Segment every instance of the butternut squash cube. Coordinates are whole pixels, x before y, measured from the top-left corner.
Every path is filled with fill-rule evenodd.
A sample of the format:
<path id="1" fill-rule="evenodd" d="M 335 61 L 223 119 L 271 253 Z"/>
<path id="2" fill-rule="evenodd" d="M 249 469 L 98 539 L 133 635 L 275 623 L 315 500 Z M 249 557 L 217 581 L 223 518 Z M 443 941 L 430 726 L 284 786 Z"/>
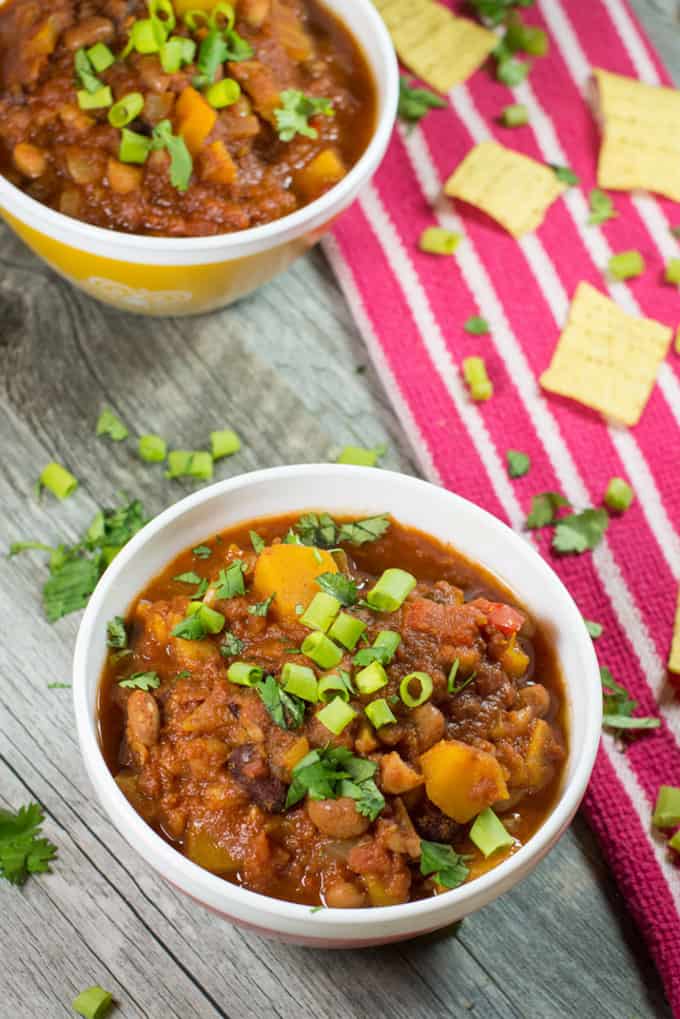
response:
<path id="1" fill-rule="evenodd" d="M 235 874 L 239 868 L 239 862 L 233 858 L 227 850 L 216 843 L 214 839 L 206 832 L 202 830 L 192 829 L 187 836 L 185 847 L 187 855 L 194 863 L 213 873 L 222 875 Z"/>
<path id="2" fill-rule="evenodd" d="M 338 182 L 345 176 L 347 171 L 338 153 L 331 147 L 321 152 L 304 167 L 295 174 L 294 182 L 297 193 L 307 201 L 312 201 Z"/>
<path id="3" fill-rule="evenodd" d="M 265 548 L 258 557 L 255 567 L 252 590 L 258 601 L 266 599 L 272 594 L 276 594 L 270 610 L 270 615 L 279 621 L 294 621 L 299 618 L 298 605 L 305 609 L 320 589 L 316 582 L 316 577 L 327 572 L 337 573 L 338 569 L 333 558 L 329 552 L 306 546 L 282 543 Z"/>
<path id="4" fill-rule="evenodd" d="M 552 728 L 544 719 L 537 719 L 533 728 L 527 749 L 526 760 L 528 783 L 531 789 L 536 790 L 543 788 L 553 778 L 556 760 L 560 759 L 562 755 L 561 750 L 556 743 Z"/>
<path id="5" fill-rule="evenodd" d="M 201 178 L 207 181 L 229 185 L 235 182 L 237 175 L 237 168 L 229 152 L 222 141 L 218 140 L 206 146 L 202 154 Z"/>
<path id="6" fill-rule="evenodd" d="M 182 92 L 174 107 L 177 119 L 178 133 L 183 137 L 187 147 L 192 156 L 197 155 L 216 123 L 217 113 L 207 102 L 200 93 L 191 86 L 187 86 Z"/>
<path id="7" fill-rule="evenodd" d="M 425 779 L 425 787 L 428 798 L 447 815 L 459 823 L 466 823 L 487 807 L 500 800 L 508 798 L 508 791 L 500 764 L 492 754 L 455 740 L 441 740 L 419 758 Z"/>

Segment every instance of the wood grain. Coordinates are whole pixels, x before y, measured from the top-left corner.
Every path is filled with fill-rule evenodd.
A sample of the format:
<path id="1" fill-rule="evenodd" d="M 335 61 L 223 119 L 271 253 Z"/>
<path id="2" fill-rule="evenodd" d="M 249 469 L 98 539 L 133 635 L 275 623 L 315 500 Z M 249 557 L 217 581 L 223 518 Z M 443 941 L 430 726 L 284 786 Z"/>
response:
<path id="1" fill-rule="evenodd" d="M 481 1019 L 576 1017 L 671 1017 L 656 975 L 586 825 L 579 819 L 556 849 L 519 888 L 451 930 L 390 948 L 324 953 L 265 941 L 227 925 L 169 888 L 150 870 L 107 821 L 84 776 L 74 732 L 70 690 L 48 690 L 47 682 L 68 682 L 78 616 L 46 625 L 38 596 L 46 570 L 40 554 L 0 560 L 0 803 L 13 808 L 33 798 L 45 806 L 47 834 L 60 846 L 52 874 L 28 881 L 24 889 L 0 887 L 0 1017 L 50 1019 L 73 1015 L 69 1003 L 82 988 L 97 982 L 114 992 L 120 1019 L 265 1019 L 361 1019 L 369 1015 L 402 1019 L 477 1016 Z M 320 252 L 313 253 L 256 295 L 219 314 L 186 320 L 147 320 L 113 312 L 80 295 L 42 265 L 3 227 L 0 231 L 0 431 L 2 447 L 0 544 L 31 537 L 46 541 L 75 540 L 99 505 L 112 503 L 120 489 L 140 498 L 154 514 L 189 490 L 136 458 L 133 441 L 117 445 L 94 437 L 95 418 L 105 404 L 121 415 L 134 435 L 157 431 L 178 447 L 201 448 L 214 428 L 233 426 L 243 437 L 243 451 L 217 466 L 217 478 L 268 465 L 330 459 L 344 443 L 390 444 L 384 465 L 412 473 L 415 469 L 398 421 L 370 366 L 350 316 Z M 669 0 L 636 0 L 667 61 L 680 68 L 677 5 Z M 67 464 L 82 481 L 78 492 L 64 504 L 33 500 L 30 487 L 41 467 L 54 458 Z"/>

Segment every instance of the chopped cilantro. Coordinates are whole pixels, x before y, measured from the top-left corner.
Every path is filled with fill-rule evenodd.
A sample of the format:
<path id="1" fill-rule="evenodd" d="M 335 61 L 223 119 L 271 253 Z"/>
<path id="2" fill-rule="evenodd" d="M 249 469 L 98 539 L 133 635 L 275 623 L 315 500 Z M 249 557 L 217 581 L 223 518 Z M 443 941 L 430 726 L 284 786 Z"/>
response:
<path id="1" fill-rule="evenodd" d="M 139 689 L 145 691 L 156 689 L 160 686 L 160 678 L 155 671 L 150 671 L 146 672 L 138 672 L 134 673 L 125 679 L 120 681 L 118 685 L 123 688 L 134 689 Z"/>
<path id="2" fill-rule="evenodd" d="M 615 681 L 609 669 L 603 666 L 600 670 L 601 680 L 603 691 L 603 726 L 609 728 L 620 730 L 651 729 L 658 728 L 661 724 L 659 718 L 649 717 L 634 717 L 632 713 L 637 706 L 637 701 L 631 698 L 627 690 Z"/>
<path id="3" fill-rule="evenodd" d="M 456 888 L 464 882 L 469 874 L 469 869 L 466 864 L 466 857 L 456 853 L 450 845 L 428 841 L 421 839 L 421 848 L 420 871 L 423 876 L 432 876 L 436 883 L 449 888 Z"/>
<path id="4" fill-rule="evenodd" d="M 502 45 L 494 52 L 498 53 L 496 73 L 497 80 L 509 87 L 514 88 L 523 82 L 527 75 L 530 67 L 528 63 L 522 61 L 511 55 L 507 55 Z"/>
<path id="5" fill-rule="evenodd" d="M 341 605 L 350 606 L 356 604 L 358 597 L 357 586 L 355 581 L 343 573 L 333 573 L 327 572 L 316 577 L 316 582 L 321 589 L 326 593 L 334 597 L 339 601 Z"/>
<path id="6" fill-rule="evenodd" d="M 574 186 L 580 184 L 580 178 L 568 167 L 555 164 L 548 164 L 560 181 L 570 186 Z"/>
<path id="7" fill-rule="evenodd" d="M 128 430 L 119 417 L 113 413 L 110 409 L 105 408 L 101 413 L 98 419 L 96 427 L 96 434 L 98 437 L 107 436 L 116 442 L 125 440 L 129 434 Z"/>
<path id="8" fill-rule="evenodd" d="M 196 557 L 202 559 L 209 558 L 212 554 L 212 549 L 207 546 L 203 545 L 199 545 L 192 550 L 192 554 Z"/>
<path id="9" fill-rule="evenodd" d="M 490 333 L 490 328 L 488 323 L 482 316 L 471 316 L 464 323 L 463 327 L 466 332 L 473 335 L 484 335 Z"/>
<path id="10" fill-rule="evenodd" d="M 26 551 L 34 550 L 43 551 L 51 553 L 54 552 L 53 547 L 40 542 L 29 540 L 14 542 L 10 546 L 7 556 L 9 558 Z"/>
<path id="11" fill-rule="evenodd" d="M 265 617 L 276 595 L 275 591 L 267 598 L 263 601 L 248 606 L 248 612 L 252 615 Z"/>
<path id="12" fill-rule="evenodd" d="M 187 640 L 202 640 L 207 634 L 207 630 L 199 614 L 194 614 L 188 616 L 175 626 L 171 632 L 171 636 Z"/>
<path id="13" fill-rule="evenodd" d="M 447 105 L 446 100 L 426 88 L 412 88 L 406 76 L 400 75 L 398 115 L 402 120 L 412 123 L 418 123 L 432 108 L 443 108 Z"/>
<path id="14" fill-rule="evenodd" d="M 389 518 L 386 514 L 338 525 L 327 513 L 303 515 L 293 529 L 303 544 L 324 549 L 332 549 L 342 542 L 358 545 L 377 540 L 386 532 L 390 525 Z"/>
<path id="15" fill-rule="evenodd" d="M 613 205 L 611 197 L 599 188 L 593 188 L 589 195 L 589 205 L 590 213 L 587 222 L 591 225 L 599 225 L 619 215 Z"/>
<path id="16" fill-rule="evenodd" d="M 561 507 L 567 507 L 571 504 L 564 496 L 555 492 L 545 492 L 532 497 L 532 505 L 531 510 L 525 522 L 525 526 L 529 529 L 537 529 L 551 524 L 555 521 L 557 510 Z"/>
<path id="17" fill-rule="evenodd" d="M 281 106 L 273 111 L 276 122 L 276 128 L 280 141 L 289 142 L 297 134 L 314 139 L 318 137 L 318 131 L 308 123 L 310 117 L 321 115 L 333 118 L 334 112 L 331 100 L 327 98 L 308 96 L 296 89 L 285 89 L 280 94 Z"/>
<path id="18" fill-rule="evenodd" d="M 52 623 L 66 615 L 85 607 L 97 584 L 102 571 L 101 556 L 99 555 L 94 558 L 76 558 L 70 559 L 52 573 L 43 588 L 43 604 L 47 620 Z"/>
<path id="19" fill-rule="evenodd" d="M 245 646 L 244 642 L 228 631 L 223 634 L 223 640 L 219 647 L 221 655 L 226 658 L 231 657 L 235 657 L 241 654 Z"/>
<path id="20" fill-rule="evenodd" d="M 120 616 L 114 616 L 107 624 L 107 645 L 111 648 L 119 650 L 126 649 L 128 645 L 128 638 L 124 618 Z"/>
<path id="21" fill-rule="evenodd" d="M 390 528 L 390 522 L 387 513 L 377 516 L 343 524 L 339 527 L 338 542 L 347 542 L 355 545 L 359 545 L 374 541 L 380 538 Z"/>
<path id="22" fill-rule="evenodd" d="M 533 0 L 470 0 L 470 4 L 479 18 L 488 24 L 494 26 L 500 25 L 515 7 L 527 7 L 533 5 Z"/>
<path id="23" fill-rule="evenodd" d="M 609 524 L 609 517 L 606 510 L 589 508 L 561 518 L 557 522 L 551 547 L 557 552 L 564 554 L 580 554 L 585 551 L 595 548 L 600 542 Z"/>
<path id="24" fill-rule="evenodd" d="M 600 637 L 603 632 L 603 627 L 600 623 L 584 618 L 584 622 L 587 630 L 592 639 L 594 640 Z"/>
<path id="25" fill-rule="evenodd" d="M 20 808 L 16 813 L 0 807 L 0 876 L 15 885 L 22 885 L 30 874 L 48 872 L 50 862 L 57 854 L 57 847 L 46 838 L 40 837 L 44 815 L 40 806 L 34 802 Z"/>
<path id="26" fill-rule="evenodd" d="M 375 819 L 384 807 L 385 802 L 373 779 L 378 768 L 374 762 L 355 756 L 345 747 L 326 747 L 311 751 L 294 767 L 286 801 L 286 808 L 293 806 L 307 795 L 312 799 L 320 800 L 348 796 L 356 800 L 357 810 L 371 820 Z"/>
<path id="27" fill-rule="evenodd" d="M 515 479 L 525 476 L 529 472 L 531 465 L 530 457 L 526 454 L 517 450 L 509 449 L 506 454 L 509 477 Z"/>
<path id="28" fill-rule="evenodd" d="M 360 667 L 364 667 L 369 665 L 376 661 L 383 665 L 389 663 L 394 654 L 390 646 L 377 644 L 360 649 L 353 657 L 353 664 Z"/>
<path id="29" fill-rule="evenodd" d="M 182 136 L 173 134 L 171 121 L 167 119 L 157 123 L 153 129 L 152 138 L 152 150 L 165 149 L 170 157 L 170 176 L 171 184 L 184 193 L 188 188 L 193 169 L 193 159 Z"/>
<path id="30" fill-rule="evenodd" d="M 260 555 L 265 547 L 265 541 L 254 530 L 250 530 L 249 535 L 253 549 L 256 555 Z"/>
<path id="31" fill-rule="evenodd" d="M 218 587 L 215 593 L 215 598 L 227 600 L 240 595 L 245 595 L 244 573 L 245 564 L 240 560 L 234 560 L 227 568 L 220 571 L 218 579 Z"/>
<path id="32" fill-rule="evenodd" d="M 190 571 L 174 576 L 173 580 L 183 583 L 192 584 L 201 584 L 202 579 L 199 575 L 192 571 Z"/>
<path id="33" fill-rule="evenodd" d="M 176 674 L 176 679 L 184 679 L 191 678 L 191 671 L 185 669 Z"/>
<path id="34" fill-rule="evenodd" d="M 298 697 L 283 690 L 272 675 L 268 675 L 265 679 L 260 681 L 255 687 L 265 707 L 276 725 L 283 729 L 298 729 L 304 720 L 306 703 Z"/>
<path id="35" fill-rule="evenodd" d="M 73 684 L 61 682 L 51 682 L 47 684 L 47 689 L 71 689 Z"/>

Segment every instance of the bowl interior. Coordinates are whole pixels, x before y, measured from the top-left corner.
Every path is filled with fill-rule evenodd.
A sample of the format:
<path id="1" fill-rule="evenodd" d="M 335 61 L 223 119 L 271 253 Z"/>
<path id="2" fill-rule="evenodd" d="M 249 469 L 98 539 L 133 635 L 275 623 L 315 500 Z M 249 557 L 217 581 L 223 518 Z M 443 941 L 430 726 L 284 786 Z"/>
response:
<path id="1" fill-rule="evenodd" d="M 360 516 L 389 512 L 397 519 L 451 544 L 500 578 L 544 627 L 557 650 L 566 690 L 570 751 L 559 800 L 545 824 L 519 852 L 483 876 L 437 900 L 466 896 L 491 886 L 510 887 L 513 871 L 526 869 L 526 857 L 539 859 L 567 823 L 583 795 L 598 744 L 601 713 L 599 674 L 593 648 L 579 612 L 565 588 L 524 537 L 515 534 L 493 516 L 449 492 L 413 478 L 379 470 L 326 464 L 269 469 L 220 483 L 184 499 L 148 524 L 121 552 L 105 574 L 86 611 L 77 642 L 74 672 L 74 693 L 81 746 L 92 778 L 94 768 L 99 794 L 124 800 L 107 770 L 96 743 L 96 705 L 99 680 L 106 656 L 105 624 L 113 615 L 123 614 L 137 594 L 176 554 L 234 523 L 280 513 L 317 509 Z M 179 854 L 170 850 L 177 859 L 176 871 L 199 870 Z M 378 910 L 423 910 L 423 902 Z M 276 903 L 277 912 L 307 909 L 290 903 Z M 206 873 L 203 887 L 226 883 Z M 365 916 L 376 911 L 324 911 Z M 230 885 L 231 893 L 255 895 Z"/>

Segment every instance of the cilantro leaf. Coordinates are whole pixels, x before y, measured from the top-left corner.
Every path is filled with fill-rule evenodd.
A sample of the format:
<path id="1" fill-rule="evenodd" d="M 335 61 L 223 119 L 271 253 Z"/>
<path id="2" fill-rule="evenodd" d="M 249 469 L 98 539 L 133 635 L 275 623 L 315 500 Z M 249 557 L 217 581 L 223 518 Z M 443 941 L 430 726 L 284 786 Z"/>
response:
<path id="1" fill-rule="evenodd" d="M 543 527 L 553 523 L 555 520 L 557 510 L 561 507 L 568 507 L 571 503 L 560 494 L 555 492 L 547 492 L 533 496 L 531 510 L 525 522 L 525 526 L 529 529 L 534 529 Z"/>
<path id="2" fill-rule="evenodd" d="M 479 18 L 489 25 L 493 26 L 500 25 L 511 11 L 516 7 L 527 7 L 533 5 L 533 0 L 470 0 L 470 4 Z"/>
<path id="3" fill-rule="evenodd" d="M 192 571 L 190 571 L 175 576 L 171 579 L 178 582 L 197 585 L 201 583 L 202 579 L 199 575 Z"/>
<path id="4" fill-rule="evenodd" d="M 44 837 L 40 837 L 44 815 L 40 806 L 34 802 L 20 808 L 16 813 L 0 807 L 0 876 L 17 886 L 23 884 L 31 873 L 42 873 L 50 870 L 49 864 L 57 852 L 57 847 Z"/>
<path id="5" fill-rule="evenodd" d="M 380 538 L 390 528 L 390 521 L 387 513 L 377 516 L 343 524 L 339 527 L 338 541 L 358 545 L 374 541 Z"/>
<path id="6" fill-rule="evenodd" d="M 258 555 L 264 550 L 265 546 L 265 541 L 254 530 L 250 530 L 249 535 L 254 552 Z"/>
<path id="7" fill-rule="evenodd" d="M 360 649 L 353 657 L 353 664 L 362 667 L 367 666 L 378 660 L 382 665 L 388 664 L 392 656 L 391 648 L 379 644 Z"/>
<path id="8" fill-rule="evenodd" d="M 416 123 L 432 109 L 446 107 L 446 100 L 428 89 L 411 87 L 406 76 L 400 75 L 398 116 L 407 122 Z"/>
<path id="9" fill-rule="evenodd" d="M 198 614 L 194 614 L 188 616 L 175 626 L 171 632 L 171 636 L 187 640 L 202 640 L 207 634 L 207 630 L 203 622 Z"/>
<path id="10" fill-rule="evenodd" d="M 512 88 L 516 87 L 523 82 L 529 71 L 531 65 L 512 56 L 502 55 L 498 60 L 496 72 L 497 80 Z"/>
<path id="11" fill-rule="evenodd" d="M 312 799 L 322 800 L 350 796 L 357 801 L 357 809 L 373 821 L 384 807 L 384 800 L 374 781 L 377 766 L 374 762 L 354 756 L 347 747 L 327 747 L 311 751 L 293 768 L 291 784 L 288 791 L 286 809 L 294 805 L 308 795 Z"/>
<path id="12" fill-rule="evenodd" d="M 471 316 L 464 323 L 463 327 L 466 332 L 472 335 L 484 335 L 490 333 L 490 328 L 487 320 L 480 316 Z"/>
<path id="13" fill-rule="evenodd" d="M 648 730 L 659 728 L 661 723 L 660 719 L 652 717 L 634 717 L 623 715 L 619 715 L 612 713 L 603 713 L 603 726 L 621 730 Z"/>
<path id="14" fill-rule="evenodd" d="M 369 778 L 359 783 L 353 783 L 343 782 L 341 787 L 342 795 L 348 795 L 356 801 L 356 807 L 358 812 L 373 822 L 385 807 L 385 800 L 373 779 Z M 345 787 L 352 785 L 352 792 L 345 791 Z"/>
<path id="15" fill-rule="evenodd" d="M 102 571 L 100 557 L 91 558 L 80 557 L 68 560 L 51 574 L 43 588 L 43 606 L 48 621 L 52 623 L 70 613 L 85 607 L 97 584 Z"/>
<path id="16" fill-rule="evenodd" d="M 304 720 L 306 704 L 302 699 L 283 690 L 272 675 L 267 675 L 255 688 L 272 719 L 276 725 L 283 729 L 298 729 Z"/>
<path id="17" fill-rule="evenodd" d="M 37 541 L 26 540 L 12 543 L 7 554 L 7 558 L 11 558 L 18 554 L 32 550 L 37 550 L 52 553 L 55 551 L 53 547 Z"/>
<path id="18" fill-rule="evenodd" d="M 128 644 L 128 638 L 124 618 L 120 616 L 114 616 L 107 624 L 107 645 L 111 648 L 119 650 L 127 649 Z"/>
<path id="19" fill-rule="evenodd" d="M 310 117 L 320 114 L 330 117 L 335 116 L 331 100 L 326 98 L 308 96 L 296 89 L 285 89 L 280 94 L 282 106 L 274 110 L 277 132 L 280 140 L 284 142 L 290 142 L 297 133 L 312 139 L 318 138 L 318 131 L 308 123 Z"/>
<path id="20" fill-rule="evenodd" d="M 215 593 L 215 598 L 227 600 L 237 596 L 245 594 L 244 574 L 245 564 L 240 560 L 234 560 L 227 568 L 220 571 L 218 579 L 219 586 Z"/>
<path id="21" fill-rule="evenodd" d="M 265 600 L 248 606 L 248 612 L 252 615 L 265 617 L 276 595 L 275 591 Z"/>
<path id="22" fill-rule="evenodd" d="M 600 637 L 603 632 L 603 627 L 600 623 L 584 618 L 584 622 L 587 630 L 592 639 L 594 640 Z"/>
<path id="23" fill-rule="evenodd" d="M 116 442 L 125 440 L 129 434 L 128 430 L 119 417 L 113 413 L 110 409 L 105 408 L 101 413 L 98 419 L 96 427 L 96 433 L 97 437 L 108 436 Z"/>
<path id="24" fill-rule="evenodd" d="M 196 557 L 202 559 L 209 558 L 212 554 L 212 549 L 207 546 L 203 545 L 199 545 L 192 550 L 192 554 Z"/>
<path id="25" fill-rule="evenodd" d="M 660 719 L 652 717 L 633 717 L 632 713 L 637 706 L 637 701 L 631 698 L 627 690 L 615 681 L 608 667 L 602 666 L 600 670 L 601 681 L 603 690 L 603 726 L 620 730 L 651 729 L 660 727 Z"/>
<path id="26" fill-rule="evenodd" d="M 139 689 L 145 691 L 156 689 L 160 686 L 160 678 L 155 671 L 150 671 L 146 672 L 138 672 L 134 673 L 125 679 L 120 681 L 118 685 L 123 688 L 134 689 Z"/>
<path id="27" fill-rule="evenodd" d="M 462 884 L 468 876 L 469 870 L 466 864 L 466 857 L 456 853 L 450 845 L 428 841 L 421 839 L 421 848 L 420 871 L 423 876 L 432 876 L 437 883 L 449 888 L 455 888 Z"/>
<path id="28" fill-rule="evenodd" d="M 134 500 L 127 504 L 123 504 L 119 507 L 102 509 L 97 512 L 85 536 L 85 545 L 89 550 L 100 549 L 118 550 L 125 544 L 145 525 L 147 521 L 142 504 L 139 500 Z"/>
<path id="29" fill-rule="evenodd" d="M 182 135 L 173 135 L 171 121 L 167 119 L 161 121 L 154 126 L 152 136 L 152 150 L 166 149 L 170 157 L 170 176 L 171 184 L 182 192 L 187 191 L 193 170 L 193 160 Z"/>
<path id="30" fill-rule="evenodd" d="M 589 195 L 589 205 L 590 213 L 587 222 L 591 225 L 598 225 L 618 216 L 618 213 L 614 207 L 611 197 L 605 192 L 598 188 L 593 188 Z"/>
<path id="31" fill-rule="evenodd" d="M 333 573 L 327 572 L 316 577 L 316 582 L 321 589 L 326 593 L 334 597 L 344 606 L 351 606 L 357 603 L 358 597 L 357 585 L 354 580 L 342 573 Z"/>
<path id="32" fill-rule="evenodd" d="M 605 509 L 588 509 L 566 516 L 557 521 L 551 547 L 557 552 L 564 554 L 580 554 L 585 551 L 594 548 L 600 543 L 609 523 L 609 517 Z"/>
<path id="33" fill-rule="evenodd" d="M 309 513 L 302 516 L 294 527 L 294 531 L 304 545 L 326 549 L 333 548 L 337 543 L 337 526 L 331 517 L 325 513 L 318 515 L 314 513 Z"/>
<path id="34" fill-rule="evenodd" d="M 580 184 L 580 178 L 568 167 L 555 164 L 548 164 L 560 181 L 570 186 L 574 186 Z"/>
<path id="35" fill-rule="evenodd" d="M 529 472 L 531 465 L 530 457 L 526 454 L 517 450 L 509 449 L 506 454 L 509 477 L 515 479 L 525 476 Z"/>
<path id="36" fill-rule="evenodd" d="M 231 657 L 235 657 L 241 654 L 245 646 L 244 642 L 235 636 L 232 632 L 226 631 L 223 635 L 223 639 L 219 647 L 221 655 L 226 658 Z"/>

